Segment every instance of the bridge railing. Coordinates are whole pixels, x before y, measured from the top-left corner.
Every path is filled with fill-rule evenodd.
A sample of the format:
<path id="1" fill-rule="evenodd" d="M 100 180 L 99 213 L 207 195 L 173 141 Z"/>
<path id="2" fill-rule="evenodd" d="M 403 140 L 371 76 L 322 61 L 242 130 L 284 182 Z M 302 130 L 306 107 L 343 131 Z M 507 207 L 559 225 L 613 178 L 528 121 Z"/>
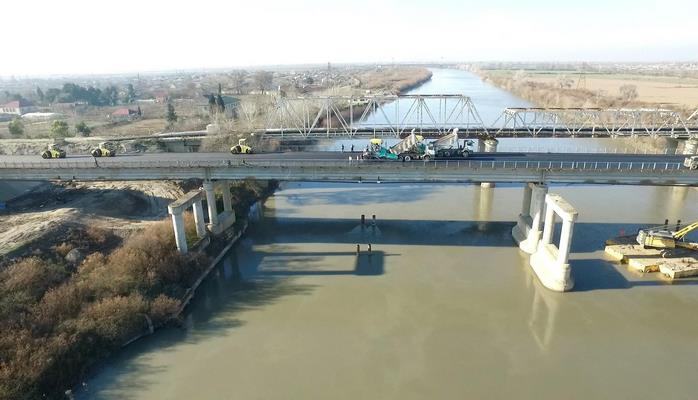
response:
<path id="1" fill-rule="evenodd" d="M 131 161 L 125 162 L 113 161 L 96 163 L 92 161 L 69 161 L 65 160 L 51 161 L 47 160 L 35 161 L 0 161 L 0 169 L 15 169 L 37 170 L 58 169 L 62 170 L 101 169 L 137 169 L 160 168 L 317 168 L 352 168 L 364 166 L 381 167 L 399 166 L 403 168 L 427 168 L 484 169 L 492 170 L 501 169 L 554 170 L 597 170 L 601 171 L 620 170 L 645 171 L 651 172 L 662 171 L 672 171 L 685 169 L 681 162 L 644 162 L 622 161 L 526 161 L 448 160 L 413 161 L 407 162 L 353 159 L 341 160 L 315 160 L 307 159 L 297 160 L 291 159 L 280 161 L 252 160 L 163 160 Z"/>

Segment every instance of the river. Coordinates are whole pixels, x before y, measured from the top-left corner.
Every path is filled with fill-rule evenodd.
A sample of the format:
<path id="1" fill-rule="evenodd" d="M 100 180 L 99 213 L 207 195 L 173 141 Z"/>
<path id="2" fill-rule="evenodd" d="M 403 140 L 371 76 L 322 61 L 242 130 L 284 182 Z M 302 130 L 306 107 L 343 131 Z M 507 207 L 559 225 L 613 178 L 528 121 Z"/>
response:
<path id="1" fill-rule="evenodd" d="M 602 252 L 605 239 L 668 219 L 698 220 L 697 189 L 623 186 L 553 186 L 549 191 L 560 194 L 579 210 L 570 260 L 576 283 L 574 292 L 560 294 L 544 289 L 527 265 L 528 257 L 516 248 L 510 233 L 520 209 L 523 189 L 520 185 L 499 185 L 492 190 L 473 185 L 341 184 L 285 183 L 265 204 L 263 215 L 204 283 L 184 318 L 184 328 L 164 329 L 132 345 L 105 363 L 77 394 L 80 399 L 388 399 L 460 398 L 575 399 L 604 398 L 695 398 L 698 387 L 693 371 L 698 360 L 696 307 L 698 303 L 697 279 L 670 284 L 654 274 L 639 275 L 606 260 Z M 366 214 L 369 226 L 361 227 L 360 214 Z M 373 246 L 371 256 L 365 253 L 368 242 Z M 356 255 L 357 242 L 364 253 Z"/>

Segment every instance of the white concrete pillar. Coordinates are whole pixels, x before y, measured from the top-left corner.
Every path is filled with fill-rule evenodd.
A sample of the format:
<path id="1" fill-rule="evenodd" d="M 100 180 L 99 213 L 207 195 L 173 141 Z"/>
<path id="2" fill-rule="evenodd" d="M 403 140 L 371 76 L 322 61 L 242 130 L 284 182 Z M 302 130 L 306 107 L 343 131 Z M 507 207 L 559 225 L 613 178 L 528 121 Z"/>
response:
<path id="1" fill-rule="evenodd" d="M 202 201 L 198 200 L 193 203 L 192 205 L 197 235 L 200 238 L 204 238 L 206 235 L 204 216 Z"/>
<path id="2" fill-rule="evenodd" d="M 526 217 L 531 215 L 531 213 L 532 188 L 530 184 L 525 184 L 522 205 L 521 216 Z"/>
<path id="3" fill-rule="evenodd" d="M 477 152 L 481 152 L 480 153 L 485 151 L 485 147 L 484 140 L 482 139 L 477 139 Z"/>
<path id="4" fill-rule="evenodd" d="M 491 138 L 484 141 L 484 151 L 489 153 L 493 153 L 497 151 L 498 141 L 497 139 Z"/>
<path id="5" fill-rule="evenodd" d="M 214 226 L 218 226 L 218 213 L 216 205 L 215 193 L 214 188 L 214 183 L 211 181 L 206 181 L 202 184 L 205 191 L 209 216 L 209 223 Z"/>
<path id="6" fill-rule="evenodd" d="M 677 151 L 678 147 L 678 139 L 672 138 L 666 138 L 666 145 L 665 154 L 670 155 L 675 155 Z"/>
<path id="7" fill-rule="evenodd" d="M 568 262 L 569 254 L 571 246 L 571 242 L 574 224 L 574 222 L 567 219 L 563 219 L 562 224 L 561 232 L 560 241 L 558 248 L 558 257 L 557 262 L 562 265 L 567 264 Z"/>
<path id="8" fill-rule="evenodd" d="M 484 152 L 488 153 L 492 153 L 496 152 L 497 147 L 498 143 L 498 140 L 493 138 L 489 138 L 489 139 L 484 140 Z M 491 182 L 481 182 L 481 187 L 486 188 L 490 188 L 495 187 L 495 183 Z"/>
<path id="9" fill-rule="evenodd" d="M 543 218 L 543 213 L 545 209 L 545 197 L 548 191 L 547 185 L 541 185 L 539 184 L 534 187 L 532 191 L 532 199 L 531 212 L 532 220 L 531 229 L 540 232 L 542 228 Z"/>
<path id="10" fill-rule="evenodd" d="M 176 212 L 176 213 L 171 214 L 174 230 L 176 245 L 180 253 L 185 254 L 188 252 L 188 248 L 186 238 L 184 222 L 183 218 L 181 213 Z"/>
<path id="11" fill-rule="evenodd" d="M 223 198 L 224 212 L 233 213 L 232 202 L 232 197 L 230 189 L 230 185 L 229 181 L 223 181 L 221 187 L 222 185 Z"/>
<path id="12" fill-rule="evenodd" d="M 554 208 L 548 205 L 547 204 L 546 208 L 544 225 L 542 239 L 540 245 L 546 245 L 552 243 L 552 238 L 554 231 Z"/>
<path id="13" fill-rule="evenodd" d="M 698 153 L 698 139 L 694 138 L 686 140 L 684 147 L 683 154 L 686 155 L 693 155 Z"/>

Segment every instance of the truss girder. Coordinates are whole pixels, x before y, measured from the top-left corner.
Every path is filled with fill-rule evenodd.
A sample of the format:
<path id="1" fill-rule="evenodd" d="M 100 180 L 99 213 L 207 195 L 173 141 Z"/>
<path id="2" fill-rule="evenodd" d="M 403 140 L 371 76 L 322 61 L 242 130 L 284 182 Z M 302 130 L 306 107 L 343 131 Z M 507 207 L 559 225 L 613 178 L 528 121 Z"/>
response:
<path id="1" fill-rule="evenodd" d="M 552 132 L 553 136 L 575 136 L 582 133 L 593 136 L 600 135 L 613 137 L 641 135 L 657 136 L 662 135 L 674 137 L 692 135 L 690 131 L 679 113 L 671 110 L 663 109 L 611 109 L 589 108 L 506 108 L 495 123 L 496 131 L 511 130 L 532 136 L 537 136 L 543 131 Z"/>

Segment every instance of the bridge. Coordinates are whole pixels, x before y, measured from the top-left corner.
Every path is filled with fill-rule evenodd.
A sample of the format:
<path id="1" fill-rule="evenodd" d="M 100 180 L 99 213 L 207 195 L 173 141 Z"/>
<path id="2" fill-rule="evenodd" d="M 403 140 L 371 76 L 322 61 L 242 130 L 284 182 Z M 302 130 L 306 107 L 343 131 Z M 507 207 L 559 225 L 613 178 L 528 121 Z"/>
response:
<path id="1" fill-rule="evenodd" d="M 698 172 L 689 170 L 683 166 L 683 156 L 615 154 L 519 153 L 482 153 L 465 160 L 450 160 L 399 162 L 360 160 L 357 153 L 323 152 L 299 152 L 295 153 L 272 153 L 252 155 L 232 155 L 224 153 L 167 153 L 140 155 L 125 155 L 114 158 L 94 159 L 88 156 L 78 156 L 55 160 L 40 160 L 33 156 L 0 156 L 0 180 L 69 180 L 92 181 L 119 180 L 177 180 L 195 178 L 207 180 L 230 180 L 252 178 L 291 181 L 376 182 L 430 182 L 455 183 L 480 182 L 594 184 L 680 185 L 698 186 Z"/>
<path id="2" fill-rule="evenodd" d="M 266 109 L 267 119 L 264 127 L 258 127 L 255 131 L 267 138 L 286 139 L 332 139 L 366 137 L 403 137 L 413 130 L 427 137 L 439 137 L 458 127 L 461 138 L 506 137 L 604 137 L 641 136 L 681 138 L 698 137 L 698 128 L 695 115 L 685 120 L 678 112 L 662 108 L 618 109 L 584 108 L 506 108 L 494 122 L 488 125 L 484 123 L 472 99 L 464 95 L 377 95 L 357 97 L 341 96 L 295 97 L 279 97 Z"/>

